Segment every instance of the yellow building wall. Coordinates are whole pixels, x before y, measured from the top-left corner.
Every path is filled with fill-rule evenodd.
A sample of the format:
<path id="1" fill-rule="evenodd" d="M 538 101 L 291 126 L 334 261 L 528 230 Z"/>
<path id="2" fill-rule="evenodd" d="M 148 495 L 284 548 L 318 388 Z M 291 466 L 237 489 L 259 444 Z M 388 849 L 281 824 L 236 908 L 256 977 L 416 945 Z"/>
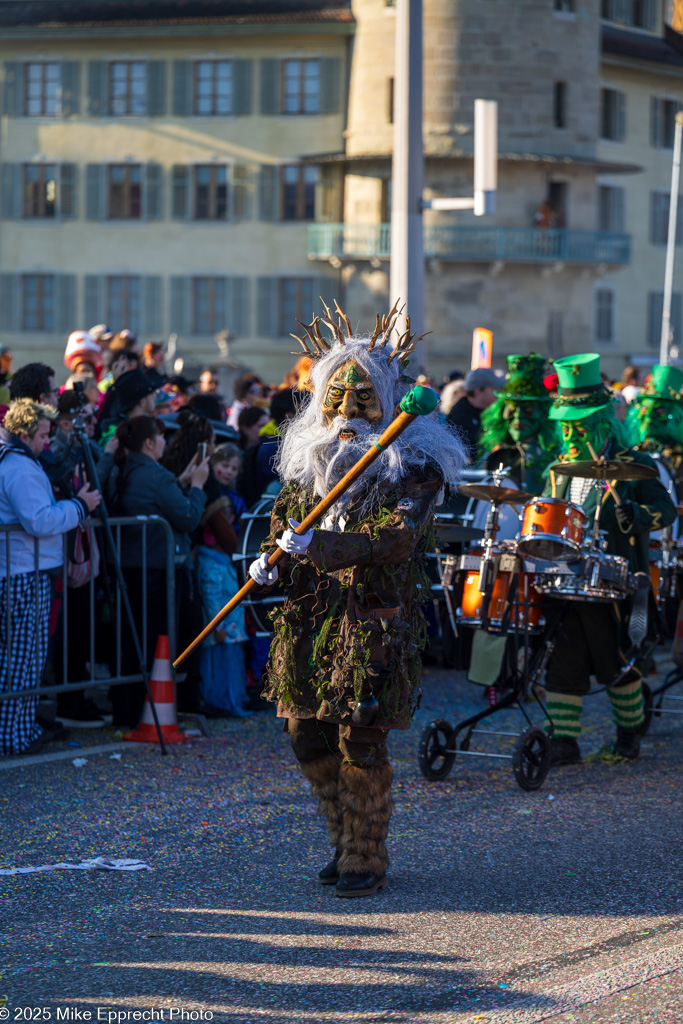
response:
<path id="1" fill-rule="evenodd" d="M 90 326 L 83 323 L 85 274 L 154 274 L 163 277 L 163 336 L 175 330 L 170 314 L 170 277 L 178 275 L 241 275 L 251 278 L 250 336 L 237 341 L 235 356 L 270 379 L 278 379 L 292 365 L 291 340 L 264 338 L 257 336 L 256 278 L 267 275 L 311 276 L 325 272 L 306 258 L 306 221 L 272 222 L 258 220 L 258 184 L 255 172 L 252 184 L 252 219 L 241 223 L 182 221 L 171 220 L 171 169 L 174 164 L 221 163 L 251 165 L 297 163 L 302 157 L 341 151 L 345 118 L 344 71 L 338 114 L 265 116 L 259 113 L 259 59 L 268 58 L 337 56 L 345 67 L 348 42 L 344 35 L 277 36 L 265 33 L 237 39 L 204 37 L 164 40 L 162 36 L 148 39 L 19 42 L 0 41 L 0 60 L 81 60 L 80 114 L 66 119 L 0 117 L 0 158 L 3 162 L 66 161 L 79 165 L 78 218 L 60 223 L 35 220 L 0 220 L 0 273 L 75 273 L 77 317 L 72 329 Z M 224 59 L 233 57 L 252 60 L 252 114 L 238 117 L 122 117 L 90 118 L 86 113 L 87 62 L 91 60 L 167 60 L 167 110 L 172 104 L 172 60 Z M 164 166 L 164 219 L 157 221 L 85 220 L 87 163 L 128 163 L 156 162 Z M 42 358 L 61 368 L 66 336 L 21 333 L 12 337 L 0 332 L 0 343 L 13 346 L 17 366 L 31 358 Z M 179 338 L 180 352 L 194 365 L 217 359 L 218 350 L 212 337 L 190 336 Z"/>

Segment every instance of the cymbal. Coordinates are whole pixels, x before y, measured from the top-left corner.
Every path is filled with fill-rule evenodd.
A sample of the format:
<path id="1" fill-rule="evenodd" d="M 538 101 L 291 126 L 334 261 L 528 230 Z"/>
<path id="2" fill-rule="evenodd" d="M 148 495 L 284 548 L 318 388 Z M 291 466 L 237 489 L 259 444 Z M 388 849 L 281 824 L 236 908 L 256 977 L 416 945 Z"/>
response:
<path id="1" fill-rule="evenodd" d="M 437 516 L 435 523 L 435 528 L 438 542 L 445 544 L 481 539 L 484 535 L 484 530 L 466 525 L 462 525 L 455 523 L 440 523 Z"/>
<path id="2" fill-rule="evenodd" d="M 550 467 L 550 471 L 566 476 L 600 480 L 605 479 L 611 481 L 631 481 L 652 479 L 658 476 L 656 468 L 643 464 L 618 460 L 586 460 L 571 462 L 556 462 Z"/>
<path id="3" fill-rule="evenodd" d="M 522 505 L 533 499 L 536 496 L 530 493 L 512 488 L 480 483 L 466 483 L 458 486 L 458 491 L 464 495 L 492 503 Z"/>

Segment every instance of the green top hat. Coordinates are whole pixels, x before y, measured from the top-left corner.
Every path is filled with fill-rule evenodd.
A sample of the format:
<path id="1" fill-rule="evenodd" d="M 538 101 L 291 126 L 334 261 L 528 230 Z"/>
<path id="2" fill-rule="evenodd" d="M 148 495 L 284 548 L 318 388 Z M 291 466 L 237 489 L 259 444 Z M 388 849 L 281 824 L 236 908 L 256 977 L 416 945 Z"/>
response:
<path id="1" fill-rule="evenodd" d="M 681 401 L 683 397 L 680 392 L 683 387 L 683 371 L 679 368 L 667 365 L 657 364 L 653 368 L 651 380 L 636 398 L 637 403 L 648 398 L 664 401 Z"/>
<path id="2" fill-rule="evenodd" d="M 532 353 L 528 355 L 507 355 L 508 373 L 505 383 L 498 392 L 499 397 L 504 400 L 515 401 L 552 401 L 543 383 L 545 364 L 545 357 Z"/>
<path id="3" fill-rule="evenodd" d="M 555 420 L 571 420 L 582 419 L 611 405 L 611 394 L 600 378 L 600 355 L 593 353 L 584 353 L 555 360 L 553 365 L 558 377 L 558 397 L 549 412 L 549 418 Z"/>

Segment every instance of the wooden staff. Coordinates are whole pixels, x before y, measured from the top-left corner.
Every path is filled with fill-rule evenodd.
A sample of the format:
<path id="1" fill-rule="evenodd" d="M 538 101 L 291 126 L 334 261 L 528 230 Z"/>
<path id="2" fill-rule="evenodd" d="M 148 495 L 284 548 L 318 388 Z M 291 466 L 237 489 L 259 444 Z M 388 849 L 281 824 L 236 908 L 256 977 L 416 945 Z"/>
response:
<path id="1" fill-rule="evenodd" d="M 339 499 L 343 494 L 363 473 L 401 434 L 419 415 L 427 415 L 435 410 L 439 401 L 439 396 L 433 389 L 417 385 L 400 400 L 400 413 L 382 434 L 377 442 L 315 507 L 304 519 L 294 531 L 297 535 L 302 535 L 312 528 Z M 176 668 L 200 645 L 241 602 L 257 584 L 251 576 L 242 588 L 232 598 L 186 649 L 173 663 Z M 269 569 L 275 566 L 286 553 L 277 546 L 268 558 Z"/>

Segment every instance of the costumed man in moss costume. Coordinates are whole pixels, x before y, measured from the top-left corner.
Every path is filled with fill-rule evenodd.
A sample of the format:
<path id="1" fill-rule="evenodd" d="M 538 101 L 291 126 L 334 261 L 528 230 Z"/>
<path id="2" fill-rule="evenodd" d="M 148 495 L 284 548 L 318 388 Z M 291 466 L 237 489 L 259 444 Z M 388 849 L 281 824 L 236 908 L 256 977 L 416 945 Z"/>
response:
<path id="1" fill-rule="evenodd" d="M 610 604 L 571 601 L 564 616 L 548 666 L 546 680 L 548 711 L 556 726 L 551 742 L 552 764 L 577 763 L 581 758 L 578 742 L 583 695 L 590 690 L 590 675 L 595 675 L 600 686 L 608 686 L 618 677 L 627 661 L 620 647 L 626 601 Z M 597 456 L 655 466 L 650 457 L 629 447 L 623 425 L 616 419 L 609 390 L 601 383 L 598 354 L 581 354 L 554 361 L 559 380 L 559 395 L 550 411 L 550 417 L 561 423 L 564 453 L 562 461 L 592 460 L 591 447 Z M 675 518 L 675 506 L 658 478 L 619 482 L 613 485 L 621 501 L 618 506 L 602 481 L 567 476 L 555 473 L 556 495 L 582 507 L 592 526 L 598 499 L 601 503 L 600 528 L 607 531 L 607 553 L 626 558 L 631 572 L 648 572 L 649 531 L 669 525 Z M 607 690 L 616 727 L 615 754 L 635 760 L 640 751 L 640 731 L 644 720 L 641 675 L 635 667 L 629 670 L 619 684 Z M 545 494 L 553 492 L 550 480 Z"/>
<path id="2" fill-rule="evenodd" d="M 683 397 L 680 392 L 683 387 L 683 371 L 676 367 L 658 364 L 653 367 L 651 380 L 636 398 L 630 407 L 628 417 L 629 423 L 635 425 L 640 441 L 637 447 L 642 451 L 660 453 L 679 486 L 679 493 L 683 482 Z"/>
<path id="3" fill-rule="evenodd" d="M 479 446 L 485 452 L 484 467 L 491 472 L 503 464 L 521 488 L 535 494 L 541 494 L 544 484 L 544 473 L 548 465 L 558 459 L 561 449 L 561 436 L 556 422 L 547 417 L 552 400 L 543 383 L 545 360 L 542 355 L 508 355 L 508 376 L 495 402 L 482 413 L 482 435 Z"/>
<path id="4" fill-rule="evenodd" d="M 298 537 L 292 530 L 378 439 L 397 414 L 397 404 L 414 383 L 403 373 L 413 336 L 408 330 L 391 348 L 395 311 L 378 321 L 372 337 L 354 336 L 343 313 L 337 323 L 328 315 L 303 326 L 308 340 L 300 339 L 316 362 L 310 374 L 311 397 L 284 429 L 278 460 L 279 475 L 285 484 L 274 505 L 271 531 L 261 550 L 271 552 L 276 542 L 289 556 L 268 574 L 266 553 L 249 568 L 258 585 L 273 584 L 278 572 L 288 594 L 282 610 L 273 614 L 274 635 L 264 696 L 277 704 L 296 757 L 319 802 L 335 852 L 332 860 L 319 874 L 320 883 L 335 885 L 336 896 L 366 896 L 385 886 L 388 861 L 386 840 L 391 810 L 392 768 L 387 755 L 387 731 L 408 728 L 420 698 L 421 651 L 426 639 L 421 606 L 429 587 L 422 555 L 433 546 L 432 515 L 448 484 L 455 483 L 465 460 L 461 444 L 449 427 L 440 424 L 435 414 L 417 418 L 340 499 L 318 528 Z M 320 326 L 330 329 L 331 338 L 321 335 Z"/>

